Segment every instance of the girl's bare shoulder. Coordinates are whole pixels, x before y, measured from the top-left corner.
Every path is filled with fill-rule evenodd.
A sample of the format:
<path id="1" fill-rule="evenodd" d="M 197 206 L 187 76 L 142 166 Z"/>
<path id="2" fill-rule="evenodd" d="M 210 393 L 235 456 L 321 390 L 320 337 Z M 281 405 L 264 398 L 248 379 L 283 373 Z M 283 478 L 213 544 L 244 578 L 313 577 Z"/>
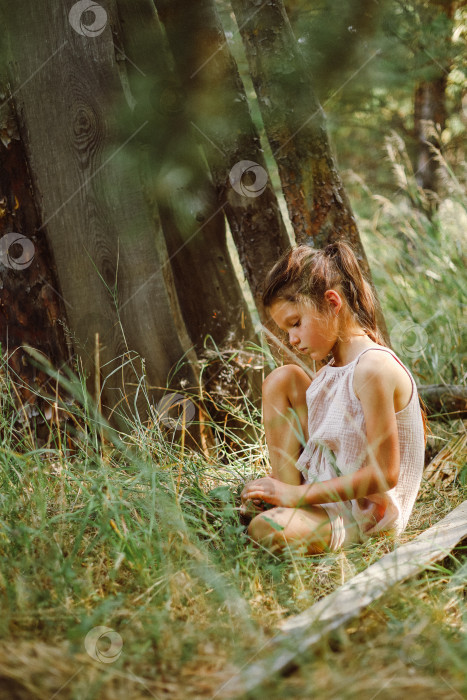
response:
<path id="1" fill-rule="evenodd" d="M 358 361 L 355 367 L 353 381 L 353 386 L 355 394 L 358 399 L 374 373 L 383 377 L 393 392 L 395 413 L 406 407 L 410 400 L 412 393 L 412 383 L 409 374 L 394 356 L 390 352 L 377 350 L 377 352 L 365 352 Z"/>

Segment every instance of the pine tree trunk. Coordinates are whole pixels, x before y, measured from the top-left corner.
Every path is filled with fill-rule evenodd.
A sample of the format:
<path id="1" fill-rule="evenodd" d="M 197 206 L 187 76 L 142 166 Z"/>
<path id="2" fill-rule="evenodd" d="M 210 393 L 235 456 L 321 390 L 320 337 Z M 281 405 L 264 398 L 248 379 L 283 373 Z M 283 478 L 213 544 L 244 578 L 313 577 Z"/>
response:
<path id="1" fill-rule="evenodd" d="M 135 123 L 132 129 L 124 128 L 117 117 L 128 115 L 117 68 L 112 29 L 116 14 L 113 2 L 107 2 L 102 32 L 91 36 L 85 34 L 79 21 L 72 27 L 68 7 L 48 0 L 42 3 L 22 0 L 5 10 L 13 59 L 10 63 L 11 82 L 30 168 L 41 222 L 36 238 L 46 238 L 53 252 L 70 328 L 75 340 L 75 347 L 84 358 L 85 368 L 91 376 L 89 386 L 94 387 L 94 334 L 99 330 L 101 343 L 100 362 L 105 412 L 132 410 L 138 379 L 142 373 L 141 363 L 127 361 L 135 350 L 145 362 L 146 380 L 151 398 L 157 399 L 168 382 L 174 367 L 189 346 L 174 324 L 176 296 L 167 288 L 162 269 L 167 259 L 163 238 L 150 219 L 141 190 L 141 180 L 134 161 L 135 153 L 132 141 L 147 124 Z M 175 380 L 197 384 L 196 372 L 186 364 Z M 145 416 L 147 407 L 141 391 L 138 408 Z"/>
<path id="2" fill-rule="evenodd" d="M 345 238 L 352 246 L 363 270 L 371 284 L 371 275 L 354 216 L 338 172 L 328 139 L 324 113 L 314 93 L 308 69 L 301 55 L 284 8 L 282 0 L 271 0 L 258 6 L 252 6 L 248 0 L 231 0 L 245 47 L 251 73 L 269 141 L 278 166 L 282 186 L 298 243 L 305 243 L 317 249 L 338 238 Z M 386 342 L 390 345 L 389 335 L 374 287 L 377 303 L 376 314 L 378 326 Z"/>
<path id="3" fill-rule="evenodd" d="M 267 169 L 259 137 L 252 120 L 244 88 L 235 61 L 230 52 L 221 22 L 213 0 L 199 0 L 195 4 L 189 0 L 156 0 L 156 6 L 167 33 L 189 107 L 190 117 L 195 132 L 206 155 L 214 183 L 218 191 L 218 198 L 225 206 L 225 211 L 246 279 L 250 287 L 261 319 L 266 320 L 259 288 L 266 274 L 290 243 Z M 242 176 L 242 170 L 249 167 L 238 165 L 244 161 L 251 161 L 249 168 Z"/>

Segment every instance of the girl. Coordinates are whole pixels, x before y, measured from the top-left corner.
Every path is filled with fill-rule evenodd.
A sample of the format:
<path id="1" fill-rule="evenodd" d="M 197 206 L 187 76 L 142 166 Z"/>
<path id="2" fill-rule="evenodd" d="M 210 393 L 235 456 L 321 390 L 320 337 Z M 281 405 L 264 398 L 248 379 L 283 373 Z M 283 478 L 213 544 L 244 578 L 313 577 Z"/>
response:
<path id="1" fill-rule="evenodd" d="M 318 251 L 302 244 L 284 254 L 269 273 L 264 286 L 263 303 L 277 326 L 288 334 L 291 345 L 318 363 L 332 353 L 332 360 L 319 370 L 312 381 L 304 370 L 293 364 L 275 368 L 263 383 L 263 419 L 272 472 L 269 476 L 246 483 L 242 493 L 242 509 L 246 513 L 258 499 L 275 507 L 255 516 L 250 523 L 248 533 L 253 540 L 274 550 L 292 546 L 313 554 L 328 550 L 335 551 L 353 542 L 360 542 L 377 533 L 401 533 L 406 527 L 419 487 L 423 470 L 427 428 L 425 406 L 419 397 L 412 374 L 382 339 L 375 322 L 375 300 L 370 286 L 363 276 L 351 247 L 343 241 L 337 241 Z"/>

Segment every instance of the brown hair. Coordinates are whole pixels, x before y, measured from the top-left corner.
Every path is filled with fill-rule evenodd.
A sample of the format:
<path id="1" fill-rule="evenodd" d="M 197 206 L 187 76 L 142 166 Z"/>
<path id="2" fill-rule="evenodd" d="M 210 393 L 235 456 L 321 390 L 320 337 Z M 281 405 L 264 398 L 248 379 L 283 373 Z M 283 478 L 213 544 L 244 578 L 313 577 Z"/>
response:
<path id="1" fill-rule="evenodd" d="M 340 291 L 353 317 L 373 342 L 388 348 L 379 330 L 376 321 L 376 302 L 373 290 L 363 274 L 356 256 L 350 245 L 345 240 L 338 240 L 321 249 L 314 249 L 307 245 L 292 247 L 283 254 L 267 275 L 262 288 L 262 303 L 267 310 L 276 301 L 281 300 L 297 302 L 304 298 L 308 301 L 321 313 L 326 314 L 328 310 L 324 295 L 327 290 L 334 289 Z M 419 401 L 423 420 L 425 444 L 426 445 L 428 425 L 426 407 L 419 394 Z"/>

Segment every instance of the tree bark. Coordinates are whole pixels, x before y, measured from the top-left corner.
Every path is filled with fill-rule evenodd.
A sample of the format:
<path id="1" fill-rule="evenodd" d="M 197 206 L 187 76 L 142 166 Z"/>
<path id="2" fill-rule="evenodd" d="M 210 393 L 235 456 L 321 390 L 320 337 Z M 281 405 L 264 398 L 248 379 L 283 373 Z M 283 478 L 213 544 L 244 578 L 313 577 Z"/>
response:
<path id="1" fill-rule="evenodd" d="M 159 211 L 177 286 L 177 292 L 186 324 L 200 360 L 210 362 L 203 373 L 204 388 L 217 399 L 238 396 L 239 387 L 255 404 L 261 399 L 261 377 L 239 350 L 245 341 L 257 341 L 250 314 L 227 248 L 224 212 L 226 202 L 217 196 L 191 128 L 186 102 L 187 94 L 173 71 L 162 31 L 152 1 L 142 0 L 135 8 L 131 0 L 118 0 L 117 4 L 130 86 L 136 102 L 135 111 L 141 120 L 148 120 L 148 129 L 143 137 L 146 152 L 145 185 L 148 200 L 154 209 Z M 209 412 L 221 420 L 219 412 L 211 405 Z M 226 361 L 233 372 L 225 370 Z M 224 379 L 220 388 L 219 374 Z M 205 340 L 208 334 L 213 340 Z"/>
<path id="2" fill-rule="evenodd" d="M 418 150 L 415 164 L 416 170 L 416 179 L 421 188 L 437 193 L 439 189 L 439 165 L 432 147 L 439 150 L 442 146 L 438 135 L 445 129 L 447 114 L 445 100 L 448 74 L 451 61 L 446 50 L 446 43 L 449 48 L 451 41 L 451 37 L 449 33 L 441 44 L 439 39 L 435 39 L 443 49 L 444 56 L 435 58 L 429 54 L 430 60 L 431 74 L 416 87 L 414 99 L 414 132 Z M 448 20 L 448 25 L 452 34 L 452 24 L 456 7 L 456 3 L 451 0 L 430 0 L 428 7 L 429 13 L 428 17 L 432 25 L 440 19 Z M 425 51 L 425 46 L 422 38 L 419 48 L 420 51 Z M 437 207 L 435 198 L 431 203 L 433 208 Z"/>
<path id="3" fill-rule="evenodd" d="M 225 234 L 224 203 L 218 199 L 192 134 L 185 108 L 183 90 L 173 73 L 166 52 L 161 28 L 152 1 L 144 0 L 135 6 L 132 0 L 117 0 L 122 37 L 131 89 L 136 101 L 135 109 L 140 118 L 148 119 L 148 128 L 143 137 L 148 154 L 147 163 L 148 196 L 152 197 L 159 210 L 182 309 L 189 333 L 198 350 L 202 350 L 206 334 L 210 334 L 218 345 L 256 338 L 246 304 L 228 252 Z"/>
<path id="4" fill-rule="evenodd" d="M 418 85 L 415 92 L 414 109 L 414 131 L 418 146 L 418 151 L 416 163 L 416 179 L 421 188 L 434 192 L 438 192 L 438 175 L 439 165 L 431 146 L 440 149 L 440 143 L 437 133 L 445 128 L 446 117 L 445 98 L 445 92 L 447 81 L 447 76 L 443 75 L 431 81 L 426 81 Z"/>
<path id="5" fill-rule="evenodd" d="M 297 242 L 320 247 L 332 236 L 344 235 L 348 238 L 356 235 L 357 228 L 332 155 L 326 132 L 325 115 L 314 93 L 304 60 L 300 53 L 281 0 L 273 0 L 258 9 L 245 0 L 233 0 L 233 6 L 245 47 L 252 77 L 273 154 L 276 159 Z"/>
<path id="6" fill-rule="evenodd" d="M 72 358 L 62 323 L 66 316 L 64 303 L 60 291 L 54 260 L 45 237 L 38 233 L 39 218 L 32 193 L 32 186 L 23 144 L 20 138 L 15 114 L 10 99 L 11 91 L 3 74 L 0 80 L 0 280 L 0 338 L 3 358 L 7 363 L 11 381 L 16 385 L 17 395 L 18 420 L 22 422 L 34 416 L 33 424 L 44 422 L 51 417 L 50 399 L 55 400 L 57 394 L 63 398 L 64 394 L 41 369 L 31 363 L 30 358 L 23 346 L 27 345 L 36 348 L 57 368 L 64 366 Z"/>
<path id="7" fill-rule="evenodd" d="M 243 269 L 261 319 L 266 320 L 260 293 L 260 286 L 266 274 L 290 244 L 267 168 L 258 133 L 252 121 L 244 87 L 235 62 L 230 52 L 221 22 L 213 0 L 199 0 L 195 4 L 189 0 L 155 0 L 159 15 L 165 27 L 187 100 L 190 120 L 204 150 L 218 194 L 218 200 L 222 202 Z M 250 165 L 238 165 L 250 160 Z"/>
<path id="8" fill-rule="evenodd" d="M 297 242 L 320 248 L 338 238 L 345 238 L 353 247 L 363 271 L 373 288 L 377 302 L 376 314 L 378 326 L 386 342 L 390 346 L 389 336 L 355 220 L 332 154 L 326 130 L 325 115 L 314 93 L 308 69 L 301 55 L 281 0 L 271 0 L 258 6 L 252 6 L 248 0 L 231 0 L 245 47 L 252 78 L 270 144 L 277 163 L 284 193 Z"/>
<path id="9" fill-rule="evenodd" d="M 85 368 L 91 376 L 89 385 L 93 387 L 94 333 L 100 331 L 103 402 L 109 414 L 119 405 L 118 413 L 126 405 L 130 414 L 134 409 L 134 396 L 142 368 L 139 362 L 128 362 L 130 354 L 136 351 L 145 362 L 146 379 L 152 399 L 160 396 L 174 366 L 190 348 L 177 333 L 173 322 L 175 298 L 167 290 L 162 268 L 166 261 L 163 239 L 150 220 L 141 191 L 140 179 L 133 160 L 132 140 L 147 124 L 139 122 L 132 131 L 122 128 L 117 116 L 127 113 L 116 64 L 112 30 L 116 14 L 113 1 L 106 4 L 109 15 L 101 7 L 100 18 L 104 28 L 96 35 L 86 35 L 82 24 L 71 25 L 69 7 L 47 0 L 42 4 L 21 0 L 12 8 L 4 8 L 13 59 L 10 63 L 11 81 L 42 223 L 37 234 L 48 239 L 55 258 L 60 286 L 76 347 L 84 357 Z M 196 372 L 186 364 L 176 379 L 196 384 Z M 147 404 L 142 396 L 137 407 L 146 416 Z"/>

